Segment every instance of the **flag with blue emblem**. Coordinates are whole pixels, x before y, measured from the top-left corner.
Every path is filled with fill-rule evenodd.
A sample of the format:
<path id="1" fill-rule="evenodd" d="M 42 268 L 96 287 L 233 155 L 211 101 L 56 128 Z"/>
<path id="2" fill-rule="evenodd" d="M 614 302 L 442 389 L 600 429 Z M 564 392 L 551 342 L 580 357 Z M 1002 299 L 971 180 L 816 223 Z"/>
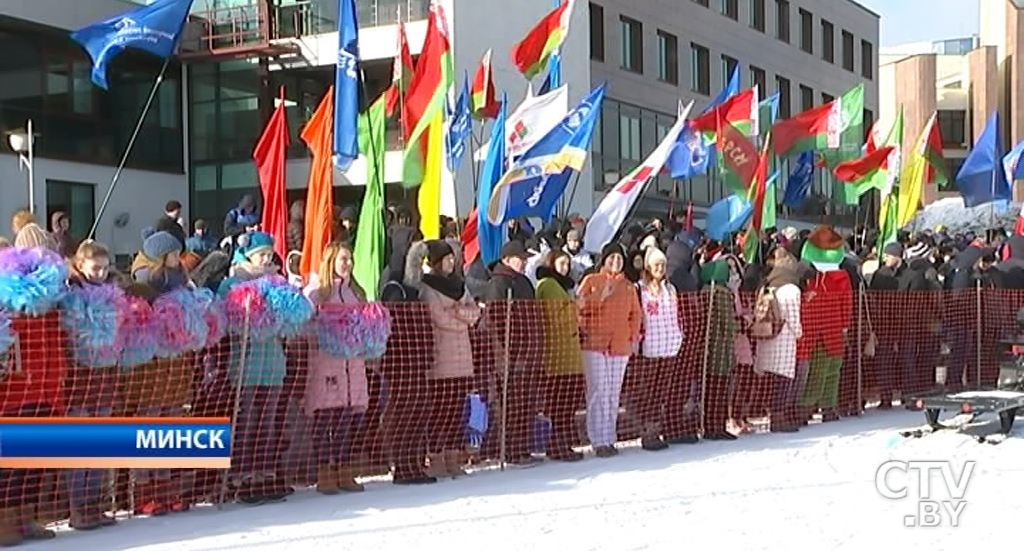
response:
<path id="1" fill-rule="evenodd" d="M 680 135 L 672 150 L 666 163 L 666 168 L 673 179 L 688 179 L 698 175 L 706 173 L 711 158 L 714 154 L 714 147 L 705 143 L 701 134 L 695 131 L 688 125 Z"/>
<path id="2" fill-rule="evenodd" d="M 91 78 L 96 85 L 108 90 L 107 67 L 111 59 L 129 47 L 141 49 L 165 58 L 173 55 L 193 0 L 158 0 L 149 5 L 126 11 L 102 21 L 90 25 L 71 33 L 71 38 L 83 45 L 92 59 L 93 63 Z"/>
<path id="3" fill-rule="evenodd" d="M 569 112 L 558 125 L 521 156 L 495 186 L 487 207 L 488 220 L 493 224 L 501 224 L 512 218 L 523 216 L 536 216 L 549 220 L 565 188 L 571 171 L 580 171 L 585 163 L 595 124 L 599 120 L 606 87 L 602 85 L 592 91 L 586 99 Z"/>
<path id="4" fill-rule="evenodd" d="M 448 116 L 449 124 L 447 138 L 447 162 L 449 170 L 453 173 L 457 171 L 461 164 L 466 151 L 466 140 L 472 131 L 468 73 L 465 78 L 463 88 L 454 106 L 448 106 Z"/>
<path id="5" fill-rule="evenodd" d="M 792 208 L 799 208 L 809 195 L 815 162 L 815 156 L 813 151 L 802 152 L 798 157 L 792 172 L 789 177 L 786 186 L 783 204 Z"/>
<path id="6" fill-rule="evenodd" d="M 358 141 L 359 91 L 358 64 L 359 60 L 358 29 L 354 0 L 339 0 L 338 10 L 339 16 L 338 24 L 339 36 L 338 56 L 335 74 L 334 142 L 333 149 L 335 166 L 345 171 L 359 155 Z"/>

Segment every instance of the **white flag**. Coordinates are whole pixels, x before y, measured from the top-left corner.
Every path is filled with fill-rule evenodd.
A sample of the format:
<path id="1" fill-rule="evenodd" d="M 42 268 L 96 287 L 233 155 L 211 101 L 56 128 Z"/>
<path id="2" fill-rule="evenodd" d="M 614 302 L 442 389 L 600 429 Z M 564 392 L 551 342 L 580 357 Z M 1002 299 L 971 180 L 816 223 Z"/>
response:
<path id="1" fill-rule="evenodd" d="M 692 108 L 692 100 L 661 142 L 645 161 L 617 184 L 604 198 L 591 218 L 586 228 L 584 238 L 584 250 L 597 254 L 615 235 L 630 213 L 635 202 L 642 194 L 650 179 L 658 176 L 684 127 L 689 112 Z"/>
<path id="2" fill-rule="evenodd" d="M 528 86 L 526 98 L 507 118 L 505 129 L 507 159 L 513 159 L 523 154 L 558 125 L 568 113 L 568 88 L 564 85 L 541 96 L 533 96 L 532 86 Z M 489 147 L 489 140 L 474 152 L 474 160 L 482 162 L 486 160 Z"/>

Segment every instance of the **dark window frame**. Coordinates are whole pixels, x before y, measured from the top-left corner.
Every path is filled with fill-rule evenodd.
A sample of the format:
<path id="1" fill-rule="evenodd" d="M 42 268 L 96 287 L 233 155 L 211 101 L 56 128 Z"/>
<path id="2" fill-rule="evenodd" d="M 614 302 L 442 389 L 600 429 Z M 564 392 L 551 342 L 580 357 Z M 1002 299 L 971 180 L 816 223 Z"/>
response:
<path id="1" fill-rule="evenodd" d="M 629 36 L 621 36 L 622 46 L 619 51 L 623 54 L 621 60 L 620 67 L 624 70 L 638 74 L 643 74 L 644 68 L 643 43 L 643 26 L 642 22 L 624 15 L 620 15 L 620 28 L 625 33 L 628 28 Z M 626 44 L 629 44 L 629 59 L 627 60 Z"/>
<path id="2" fill-rule="evenodd" d="M 789 119 L 792 115 L 791 90 L 791 81 L 788 79 L 780 75 L 776 75 L 776 88 L 780 98 L 779 101 L 779 119 Z"/>
<path id="3" fill-rule="evenodd" d="M 844 69 L 851 72 L 855 72 L 856 68 L 855 59 L 855 38 L 853 34 L 846 30 L 841 31 L 842 49 L 842 65 Z"/>
<path id="4" fill-rule="evenodd" d="M 835 64 L 835 31 L 834 24 L 824 19 L 821 19 L 821 32 L 822 54 L 822 59 L 827 62 Z"/>
<path id="5" fill-rule="evenodd" d="M 605 62 L 605 40 L 604 17 L 604 10 L 602 6 L 593 2 L 589 2 L 590 39 L 590 59 L 594 61 Z"/>
<path id="6" fill-rule="evenodd" d="M 766 33 L 766 0 L 750 0 L 748 5 L 749 11 L 748 22 L 750 27 L 762 33 Z"/>
<path id="7" fill-rule="evenodd" d="M 874 80 L 874 67 L 875 63 L 874 58 L 874 47 L 872 43 L 865 39 L 861 39 L 861 76 L 869 80 Z"/>
<path id="8" fill-rule="evenodd" d="M 786 43 L 790 43 L 791 37 L 790 26 L 791 28 L 790 13 L 790 4 L 788 0 L 776 0 L 776 16 L 775 37 L 779 40 Z"/>
<path id="9" fill-rule="evenodd" d="M 658 77 L 660 81 L 677 86 L 679 82 L 678 36 L 660 29 L 657 32 L 659 52 L 659 73 Z"/>
<path id="10" fill-rule="evenodd" d="M 814 51 L 814 17 L 812 12 L 801 7 L 798 11 L 800 17 L 801 27 L 801 31 L 800 42 L 801 50 L 809 54 L 813 55 Z"/>
<path id="11" fill-rule="evenodd" d="M 691 41 L 691 91 L 710 97 L 711 90 L 710 81 L 710 50 L 706 47 Z"/>

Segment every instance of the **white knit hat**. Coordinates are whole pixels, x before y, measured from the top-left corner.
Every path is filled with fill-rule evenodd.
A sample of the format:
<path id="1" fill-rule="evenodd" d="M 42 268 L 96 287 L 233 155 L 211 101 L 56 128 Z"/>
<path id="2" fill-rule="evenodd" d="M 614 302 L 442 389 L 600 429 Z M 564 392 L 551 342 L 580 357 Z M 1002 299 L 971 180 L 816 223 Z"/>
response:
<path id="1" fill-rule="evenodd" d="M 646 249 L 644 260 L 644 266 L 647 267 L 658 261 L 667 262 L 667 257 L 659 248 L 652 246 Z"/>
<path id="2" fill-rule="evenodd" d="M 906 260 L 910 260 L 926 256 L 930 251 L 930 247 L 924 242 L 920 242 L 904 250 L 904 256 Z"/>

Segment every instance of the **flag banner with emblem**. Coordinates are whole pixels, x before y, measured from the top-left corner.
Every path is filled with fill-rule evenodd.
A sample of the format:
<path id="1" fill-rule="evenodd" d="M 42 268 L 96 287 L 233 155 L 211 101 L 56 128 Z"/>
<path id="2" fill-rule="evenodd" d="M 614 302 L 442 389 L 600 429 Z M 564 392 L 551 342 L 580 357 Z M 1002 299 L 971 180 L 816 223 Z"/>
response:
<path id="1" fill-rule="evenodd" d="M 129 10 L 99 22 L 89 25 L 71 33 L 71 38 L 81 44 L 88 52 L 93 62 L 91 77 L 93 83 L 104 89 L 108 89 L 107 68 L 110 60 L 129 47 L 141 49 L 158 56 L 166 58 L 172 55 L 176 47 L 193 0 L 157 0 L 149 5 Z"/>
<path id="2" fill-rule="evenodd" d="M 551 56 L 562 44 L 568 34 L 574 0 L 566 0 L 557 8 L 542 19 L 528 34 L 524 39 L 513 47 L 512 54 L 512 62 L 527 79 L 531 79 L 537 74 L 544 71 Z"/>
<path id="3" fill-rule="evenodd" d="M 775 154 L 781 157 L 805 151 L 832 149 L 843 151 L 842 155 L 835 156 L 836 161 L 842 160 L 847 153 L 844 149 L 852 147 L 854 156 L 859 154 L 863 135 L 864 86 L 862 83 L 834 101 L 801 113 L 792 118 L 780 121 L 773 126 L 774 144 Z M 827 157 L 830 166 L 835 166 L 831 158 Z"/>
<path id="4" fill-rule="evenodd" d="M 659 144 L 643 163 L 632 171 L 607 193 L 595 211 L 588 224 L 584 233 L 584 250 L 595 254 L 613 239 L 633 209 L 634 204 L 642 195 L 650 180 L 660 173 L 681 132 L 687 123 L 686 119 L 693 105 L 692 101 L 681 114 Z"/>
<path id="5" fill-rule="evenodd" d="M 338 29 L 339 41 L 335 75 L 334 139 L 333 148 L 335 166 L 345 171 L 359 155 L 359 130 L 358 126 L 359 110 L 359 93 L 360 83 L 358 73 L 359 54 L 358 27 L 354 0 L 339 0 L 339 14 Z"/>
<path id="6" fill-rule="evenodd" d="M 588 97 L 565 116 L 561 122 L 518 160 L 512 166 L 495 186 L 487 208 L 488 219 L 493 225 L 501 224 L 509 219 L 524 216 L 534 216 L 550 219 L 558 200 L 564 191 L 568 179 L 560 176 L 567 172 L 582 170 L 585 163 L 593 132 L 603 104 L 605 87 L 602 85 L 592 91 Z"/>
<path id="7" fill-rule="evenodd" d="M 512 161 L 521 156 L 562 121 L 568 111 L 568 86 L 562 86 L 546 94 L 534 96 L 532 92 L 532 86 L 528 85 L 525 99 L 507 118 L 505 126 L 506 146 L 506 157 Z M 478 149 L 474 160 L 484 161 L 490 146 L 488 141 Z"/>

